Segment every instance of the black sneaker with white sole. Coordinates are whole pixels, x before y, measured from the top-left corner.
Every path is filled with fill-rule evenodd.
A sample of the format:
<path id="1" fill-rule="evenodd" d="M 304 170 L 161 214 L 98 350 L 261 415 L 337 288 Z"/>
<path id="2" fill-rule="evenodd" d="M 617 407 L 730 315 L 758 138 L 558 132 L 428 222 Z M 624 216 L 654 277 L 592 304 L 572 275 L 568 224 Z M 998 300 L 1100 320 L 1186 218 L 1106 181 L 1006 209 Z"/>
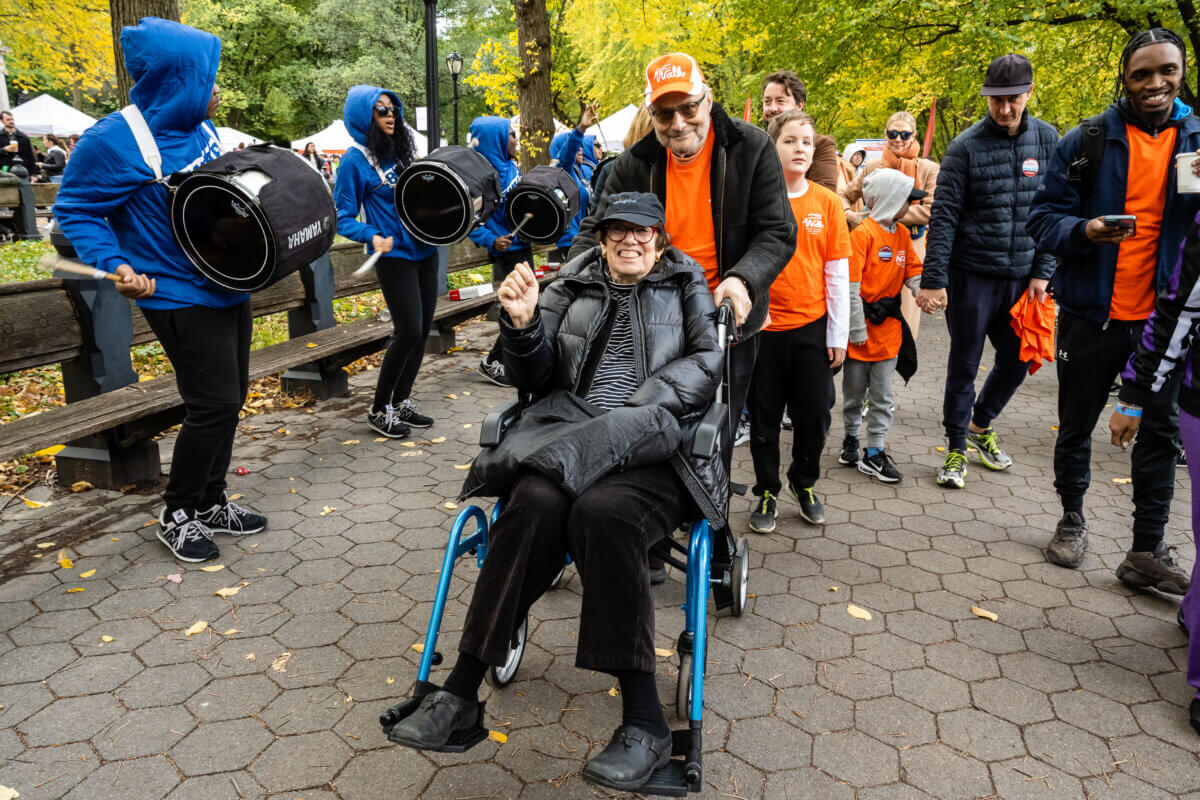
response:
<path id="1" fill-rule="evenodd" d="M 513 385 L 511 381 L 508 377 L 504 365 L 499 361 L 491 361 L 485 358 L 480 364 L 479 371 L 483 376 L 495 384 L 507 388 Z"/>
<path id="2" fill-rule="evenodd" d="M 788 489 L 799 504 L 801 517 L 811 524 L 818 525 L 823 525 L 826 519 L 824 506 L 816 496 L 812 488 L 798 488 L 789 481 Z"/>
<path id="3" fill-rule="evenodd" d="M 420 428 L 426 428 L 431 427 L 433 423 L 433 419 L 419 412 L 413 404 L 411 399 L 406 399 L 399 405 L 394 407 L 395 412 L 402 422 L 411 427 Z"/>
<path id="4" fill-rule="evenodd" d="M 236 535 L 256 534 L 266 529 L 268 519 L 230 501 L 223 494 L 221 502 L 204 511 L 197 512 L 196 517 L 211 533 L 224 533 Z"/>
<path id="5" fill-rule="evenodd" d="M 839 464 L 847 466 L 856 465 L 859 460 L 859 440 L 855 437 L 847 435 L 843 439 L 841 452 L 838 459 Z"/>
<path id="6" fill-rule="evenodd" d="M 862 458 L 858 463 L 859 471 L 885 483 L 895 483 L 900 481 L 903 476 L 896 467 L 893 459 L 882 449 L 874 455 L 868 455 L 868 451 L 864 449 Z"/>
<path id="7" fill-rule="evenodd" d="M 367 417 L 368 427 L 386 437 L 395 439 L 407 437 L 411 432 L 409 426 L 403 422 L 394 407 L 390 405 L 378 411 L 368 411 Z"/>
<path id="8" fill-rule="evenodd" d="M 776 516 L 777 502 L 773 493 L 768 490 L 755 500 L 751 510 L 749 525 L 750 530 L 754 532 L 764 534 L 773 532 L 776 527 Z"/>
<path id="9" fill-rule="evenodd" d="M 197 517 L 194 511 L 177 509 L 168 516 L 165 507 L 158 520 L 159 527 L 156 535 L 178 560 L 191 563 L 197 563 L 219 558 L 219 549 L 211 538 L 211 532 Z"/>

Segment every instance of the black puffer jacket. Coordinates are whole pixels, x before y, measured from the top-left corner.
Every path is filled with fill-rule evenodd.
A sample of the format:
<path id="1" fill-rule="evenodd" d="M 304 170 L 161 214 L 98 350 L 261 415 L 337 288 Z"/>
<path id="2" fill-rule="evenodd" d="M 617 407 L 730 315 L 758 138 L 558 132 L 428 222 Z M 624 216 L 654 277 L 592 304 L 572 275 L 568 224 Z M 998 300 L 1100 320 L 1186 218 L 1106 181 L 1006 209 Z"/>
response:
<path id="1" fill-rule="evenodd" d="M 754 306 L 743 328 L 756 333 L 766 320 L 770 286 L 792 257 L 796 243 L 796 225 L 789 203 L 780 161 L 772 141 L 765 132 L 746 122 L 730 118 L 720 106 L 714 104 L 711 114 L 715 138 L 711 166 L 711 204 L 720 277 L 737 276 L 746 284 Z M 667 151 L 652 132 L 614 160 L 599 197 L 594 202 L 569 250 L 572 258 L 599 244 L 594 229 L 606 210 L 608 197 L 621 192 L 654 192 L 667 207 Z"/>
<path id="2" fill-rule="evenodd" d="M 704 459 L 690 456 L 694 429 L 713 402 L 722 371 L 722 356 L 716 332 L 716 312 L 701 268 L 690 258 L 672 246 L 654 269 L 633 288 L 631 315 L 634 336 L 636 365 L 640 385 L 625 406 L 665 411 L 679 423 L 682 443 L 670 460 L 703 515 L 715 526 L 723 525 L 729 483 L 720 456 Z M 540 397 L 561 389 L 585 397 L 609 333 L 615 312 L 598 246 L 567 262 L 559 276 L 542 294 L 533 322 L 524 329 L 514 329 L 506 313 L 500 319 L 506 371 L 520 391 Z M 581 471 L 594 472 L 598 448 L 577 455 Z M 482 492 L 469 475 L 463 496 Z M 611 412 L 603 417 L 622 417 Z"/>
<path id="3" fill-rule="evenodd" d="M 1025 112 L 1017 136 L 1011 136 L 987 115 L 953 140 L 942 159 L 928 230 L 927 247 L 920 288 L 939 289 L 948 286 L 950 269 L 960 269 L 997 278 L 1051 278 L 1057 263 L 1051 253 L 1036 253 L 1036 245 L 1024 228 L 1035 193 L 1049 164 L 1059 137 L 1055 128 Z"/>

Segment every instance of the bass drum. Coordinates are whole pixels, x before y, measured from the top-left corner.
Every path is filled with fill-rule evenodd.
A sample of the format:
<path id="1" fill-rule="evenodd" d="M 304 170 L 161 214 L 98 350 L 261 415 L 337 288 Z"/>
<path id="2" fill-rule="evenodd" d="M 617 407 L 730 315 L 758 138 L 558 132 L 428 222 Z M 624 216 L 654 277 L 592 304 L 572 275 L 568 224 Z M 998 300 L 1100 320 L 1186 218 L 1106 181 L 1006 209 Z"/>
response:
<path id="1" fill-rule="evenodd" d="M 177 242 L 194 266 L 214 283 L 233 291 L 247 292 L 261 289 L 322 256 L 332 244 L 336 233 L 336 213 L 329 188 L 324 178 L 294 152 L 265 143 L 225 154 L 189 172 L 171 175 L 171 225 Z"/>
<path id="2" fill-rule="evenodd" d="M 510 231 L 520 226 L 518 238 L 536 244 L 554 244 L 560 239 L 579 210 L 580 200 L 579 188 L 569 174 L 560 168 L 548 166 L 538 166 L 530 170 L 508 193 L 505 205 L 505 219 Z"/>
<path id="3" fill-rule="evenodd" d="M 448 246 L 458 243 L 493 214 L 501 199 L 500 181 L 496 170 L 484 156 L 466 146 L 445 146 L 437 149 L 406 167 L 398 177 L 394 194 L 395 205 L 402 224 L 417 239 L 432 246 Z"/>

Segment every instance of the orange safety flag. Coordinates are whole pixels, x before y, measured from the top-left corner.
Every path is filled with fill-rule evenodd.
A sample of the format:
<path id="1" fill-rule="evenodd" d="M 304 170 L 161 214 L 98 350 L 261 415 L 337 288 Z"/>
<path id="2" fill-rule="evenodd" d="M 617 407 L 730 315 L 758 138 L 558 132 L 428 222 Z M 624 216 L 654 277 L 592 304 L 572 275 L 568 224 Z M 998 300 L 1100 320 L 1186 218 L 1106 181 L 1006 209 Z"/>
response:
<path id="1" fill-rule="evenodd" d="M 744 114 L 744 121 L 751 122 L 751 92 L 752 91 L 748 90 Z"/>
<path id="2" fill-rule="evenodd" d="M 1010 311 L 1012 328 L 1020 340 L 1019 360 L 1029 363 L 1029 373 L 1033 374 L 1042 366 L 1042 362 L 1052 362 L 1054 358 L 1054 341 L 1055 303 L 1048 295 L 1043 302 L 1030 301 L 1029 292 L 1025 291 Z"/>

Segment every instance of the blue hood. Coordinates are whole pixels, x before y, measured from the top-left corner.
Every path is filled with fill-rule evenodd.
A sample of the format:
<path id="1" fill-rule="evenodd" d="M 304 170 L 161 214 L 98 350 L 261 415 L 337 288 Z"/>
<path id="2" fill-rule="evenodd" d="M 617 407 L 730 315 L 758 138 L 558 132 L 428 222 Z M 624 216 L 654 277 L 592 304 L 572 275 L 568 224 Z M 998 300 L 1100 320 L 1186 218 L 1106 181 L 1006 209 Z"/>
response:
<path id="1" fill-rule="evenodd" d="M 513 164 L 508 155 L 508 142 L 511 129 L 511 120 L 492 116 L 482 116 L 474 119 L 470 126 L 471 145 L 476 151 L 485 156 L 501 176 L 502 186 L 507 190 L 505 178 L 507 173 L 511 172 Z"/>
<path id="2" fill-rule="evenodd" d="M 583 145 L 582 149 L 583 155 L 583 160 L 594 167 L 599 163 L 595 156 L 595 143 L 596 137 L 593 135 L 585 135 L 583 138 Z"/>
<path id="3" fill-rule="evenodd" d="M 571 133 L 568 131 L 555 135 L 551 142 L 549 150 L 549 154 L 552 159 L 558 160 L 559 166 L 568 170 L 571 165 L 564 165 L 562 162 L 562 156 L 568 144 Z"/>
<path id="4" fill-rule="evenodd" d="M 135 26 L 122 28 L 120 38 L 126 68 L 135 82 L 130 92 L 130 101 L 139 108 L 153 132 L 192 132 L 205 120 L 220 60 L 221 42 L 216 36 L 179 23 L 154 17 L 145 17 Z"/>
<path id="5" fill-rule="evenodd" d="M 360 84 L 352 87 L 348 92 L 343 111 L 343 121 L 349 133 L 356 143 L 365 147 L 367 142 L 367 134 L 373 119 L 373 108 L 380 96 L 386 94 L 399 109 L 400 116 L 397 120 L 397 125 L 403 124 L 403 107 L 398 95 L 380 87 Z"/>

